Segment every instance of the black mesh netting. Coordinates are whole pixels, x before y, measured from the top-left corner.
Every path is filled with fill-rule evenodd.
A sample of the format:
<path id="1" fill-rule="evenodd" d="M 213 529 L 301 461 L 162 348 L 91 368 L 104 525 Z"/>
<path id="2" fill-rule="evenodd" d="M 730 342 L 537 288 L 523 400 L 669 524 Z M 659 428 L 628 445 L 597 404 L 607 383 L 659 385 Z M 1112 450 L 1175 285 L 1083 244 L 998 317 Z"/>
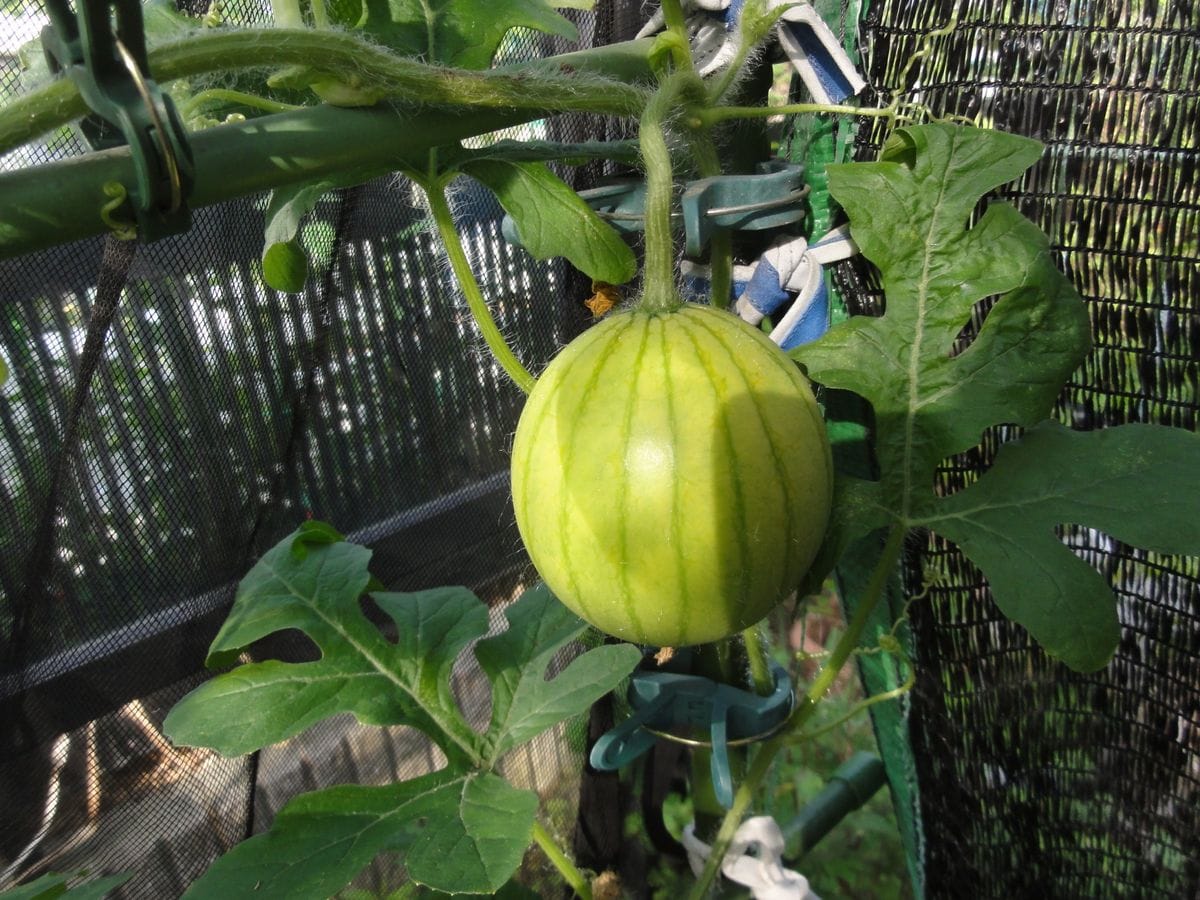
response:
<path id="1" fill-rule="evenodd" d="M 222 850 L 269 824 L 277 808 L 297 791 L 344 781 L 378 783 L 419 774 L 438 763 L 429 744 L 410 730 L 361 728 L 348 718 L 330 721 L 248 759 L 227 760 L 206 751 L 175 751 L 160 734 L 161 719 L 181 695 L 203 680 L 203 656 L 241 578 L 260 554 L 310 516 L 328 521 L 374 551 L 372 572 L 395 590 L 465 583 L 496 609 L 530 577 L 509 506 L 506 451 L 522 397 L 485 352 L 413 187 L 393 177 L 329 194 L 301 235 L 314 263 L 305 292 L 290 296 L 265 289 L 258 272 L 265 196 L 195 211 L 190 233 L 146 246 L 94 239 L 0 263 L 0 351 L 12 374 L 0 390 L 0 811 L 0 888 L 44 871 L 136 872 L 120 897 L 173 898 Z M 501 328 L 535 372 L 587 322 L 590 284 L 561 262 L 538 263 L 500 238 L 499 207 L 486 194 L 463 187 L 453 200 L 459 227 Z M 582 724 L 544 737 L 506 763 L 513 781 L 559 799 L 552 824 L 569 841 L 582 767 Z M 38 4 L 17 1 L 0 6 L 0 98 L 17 89 L 17 47 L 47 21 Z M 605 137 L 603 120 L 561 117 L 529 126 L 524 135 L 574 141 Z M 0 168 L 17 168 L 84 151 L 68 133 L 0 160 Z M 608 43 L 627 25 L 611 7 L 599 14 L 575 13 L 584 45 Z M 510 61 L 574 49 L 529 31 L 505 46 Z M 487 686 L 478 673 L 463 670 L 456 681 L 468 711 L 487 717 Z M 235 0 L 220 4 L 226 22 L 262 22 L 268 6 Z M 359 881 L 363 887 L 395 886 L 394 867 L 383 859 Z M 294 660 L 312 652 L 306 639 L 276 639 L 270 651 Z M 593 167 L 567 176 L 583 182 L 599 173 Z"/>
<path id="2" fill-rule="evenodd" d="M 1117 658 L 1099 674 L 1080 676 L 1051 661 L 994 609 L 978 573 L 953 548 L 931 541 L 913 569 L 910 588 L 921 586 L 921 564 L 933 561 L 946 577 L 933 602 L 912 611 L 920 676 L 909 721 L 924 844 L 923 873 L 929 897 L 1195 897 L 1200 895 L 1200 575 L 1196 559 L 1163 558 L 1119 544 L 1101 533 L 1068 527 L 1066 542 L 1112 579 L 1124 632 Z M 1049 232 L 1056 257 L 1089 304 L 1096 348 L 1068 386 L 1058 409 L 1063 420 L 1085 430 L 1138 420 L 1195 429 L 1200 340 L 1197 266 L 1200 262 L 1200 106 L 1196 86 L 1200 68 L 1200 13 L 1189 0 L 1078 0 L 1030 3 L 886 0 L 871 5 L 862 27 L 861 45 L 871 84 L 897 89 L 939 114 L 961 114 L 1045 141 L 1046 156 L 1023 180 L 1000 193 Z M 969 482 L 993 455 L 1000 435 L 990 435 L 979 449 L 942 469 L 939 488 L 950 490 Z M 879 297 L 870 280 L 846 271 L 846 295 L 856 308 L 876 307 Z M 944 26 L 957 15 L 954 32 L 936 40 L 902 85 L 895 83 L 929 30 Z M 860 157 L 873 157 L 878 133 L 862 134 Z"/>

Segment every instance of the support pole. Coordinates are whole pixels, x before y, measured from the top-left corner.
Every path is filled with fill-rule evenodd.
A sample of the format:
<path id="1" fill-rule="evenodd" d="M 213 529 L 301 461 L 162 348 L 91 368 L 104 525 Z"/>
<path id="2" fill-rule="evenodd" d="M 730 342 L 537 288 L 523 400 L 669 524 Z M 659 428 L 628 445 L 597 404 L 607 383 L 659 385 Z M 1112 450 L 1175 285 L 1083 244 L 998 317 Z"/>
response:
<path id="1" fill-rule="evenodd" d="M 194 209 L 335 173 L 361 173 L 364 180 L 396 169 L 403 159 L 420 158 L 431 148 L 546 116 L 546 111 L 526 109 L 473 110 L 460 113 L 445 109 L 398 110 L 385 106 L 349 109 L 321 105 L 214 127 L 191 135 L 196 180 L 188 204 Z M 0 174 L 0 259 L 15 257 L 108 231 L 101 211 L 113 200 L 104 190 L 106 184 L 134 184 L 134 167 L 128 148 L 117 148 Z M 555 57 L 558 62 L 629 82 L 648 77 L 647 40 Z"/>

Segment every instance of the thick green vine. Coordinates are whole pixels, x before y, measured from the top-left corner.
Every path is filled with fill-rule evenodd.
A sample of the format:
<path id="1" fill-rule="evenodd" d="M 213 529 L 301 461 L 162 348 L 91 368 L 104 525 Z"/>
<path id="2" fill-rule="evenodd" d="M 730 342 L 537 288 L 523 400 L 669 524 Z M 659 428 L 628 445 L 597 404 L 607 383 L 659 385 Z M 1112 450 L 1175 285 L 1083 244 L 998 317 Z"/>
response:
<path id="1" fill-rule="evenodd" d="M 332 78 L 349 77 L 370 82 L 379 95 L 402 103 L 441 104 L 454 109 L 493 108 L 586 112 L 616 115 L 639 115 L 648 93 L 640 86 L 587 74 L 585 70 L 536 63 L 492 70 L 469 70 L 429 64 L 400 56 L 349 32 L 292 28 L 203 31 L 153 49 L 147 54 L 151 75 L 161 84 L 201 75 L 302 65 Z M 86 114 L 88 109 L 73 82 L 58 78 L 0 107 L 0 155 Z"/>

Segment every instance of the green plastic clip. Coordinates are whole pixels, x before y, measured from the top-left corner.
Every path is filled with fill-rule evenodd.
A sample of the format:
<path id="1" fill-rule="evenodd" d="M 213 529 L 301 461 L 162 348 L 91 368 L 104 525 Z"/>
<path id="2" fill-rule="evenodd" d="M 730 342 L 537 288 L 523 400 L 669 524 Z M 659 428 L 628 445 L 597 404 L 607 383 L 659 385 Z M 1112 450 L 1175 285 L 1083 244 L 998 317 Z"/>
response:
<path id="1" fill-rule="evenodd" d="M 94 115 L 85 119 L 80 128 L 94 150 L 129 144 L 137 182 L 129 190 L 139 238 L 147 242 L 188 230 L 191 215 L 185 202 L 193 184 L 194 168 L 185 128 L 170 98 L 148 76 L 142 9 L 139 0 L 78 0 L 78 13 L 73 13 L 67 0 L 47 0 L 46 7 L 52 24 L 42 31 L 42 42 L 51 70 L 73 80 Z"/>

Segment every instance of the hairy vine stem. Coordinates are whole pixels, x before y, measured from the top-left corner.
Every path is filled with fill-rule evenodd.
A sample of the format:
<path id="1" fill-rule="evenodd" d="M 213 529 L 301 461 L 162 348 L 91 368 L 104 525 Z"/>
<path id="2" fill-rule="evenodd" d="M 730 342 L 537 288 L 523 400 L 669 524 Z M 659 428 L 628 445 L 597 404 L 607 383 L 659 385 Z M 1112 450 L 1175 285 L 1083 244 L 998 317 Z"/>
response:
<path id="1" fill-rule="evenodd" d="M 741 635 L 746 655 L 752 685 L 756 693 L 761 696 L 767 696 L 774 692 L 774 683 L 764 645 L 764 636 L 760 625 L 754 625 L 742 631 Z"/>
<path id="2" fill-rule="evenodd" d="M 709 244 L 710 282 L 710 302 L 714 307 L 722 309 L 729 307 L 732 284 L 732 235 L 730 231 L 719 228 L 712 231 Z M 719 176 L 722 172 L 719 157 L 714 143 L 707 129 L 701 128 L 692 131 L 690 137 L 692 154 L 701 177 Z"/>
<path id="3" fill-rule="evenodd" d="M 472 270 L 453 220 L 452 213 L 445 197 L 443 180 L 439 179 L 429 182 L 411 172 L 414 181 L 421 185 L 427 197 L 432 216 L 448 255 L 451 266 L 474 319 L 487 345 L 498 363 L 522 391 L 527 394 L 531 391 L 536 380 L 517 358 L 498 328 Z"/>
<path id="4" fill-rule="evenodd" d="M 403 102 L 473 108 L 498 108 L 590 112 L 615 115 L 639 115 L 649 94 L 644 87 L 575 71 L 555 63 L 533 63 L 482 71 L 456 69 L 423 63 L 395 54 L 347 32 L 296 28 L 202 31 L 149 52 L 150 73 L 160 84 L 212 72 L 302 66 L 321 76 L 352 79 L 368 83 L 376 93 Z M 58 78 L 0 108 L 0 154 L 88 113 L 88 109 L 72 81 Z"/>
<path id="5" fill-rule="evenodd" d="M 204 107 L 212 105 L 239 105 L 254 108 L 264 112 L 275 113 L 299 109 L 297 105 L 275 101 L 256 95 L 230 89 L 213 88 L 198 93 L 179 103 L 180 114 L 186 123 L 195 117 Z"/>
<path id="6" fill-rule="evenodd" d="M 534 822 L 533 836 L 535 842 L 569 885 L 582 900 L 592 900 L 592 893 L 591 888 L 587 880 L 544 827 L 539 820 Z"/>
<path id="7" fill-rule="evenodd" d="M 680 97 L 688 87 L 694 85 L 697 77 L 689 70 L 668 75 L 646 106 L 640 121 L 639 145 L 646 173 L 644 220 L 644 240 L 645 254 L 641 308 L 656 312 L 668 312 L 682 305 L 675 279 L 675 246 L 671 219 L 675 191 L 671 156 L 666 137 L 666 124 L 675 112 Z"/>
<path id="8" fill-rule="evenodd" d="M 763 118 L 788 115 L 813 114 L 842 115 L 878 118 L 895 118 L 898 111 L 893 107 L 860 107 L 845 105 L 810 103 L 798 103 L 775 106 L 752 107 L 734 106 L 717 106 L 696 110 L 692 113 L 701 125 L 710 126 L 732 119 Z"/>

